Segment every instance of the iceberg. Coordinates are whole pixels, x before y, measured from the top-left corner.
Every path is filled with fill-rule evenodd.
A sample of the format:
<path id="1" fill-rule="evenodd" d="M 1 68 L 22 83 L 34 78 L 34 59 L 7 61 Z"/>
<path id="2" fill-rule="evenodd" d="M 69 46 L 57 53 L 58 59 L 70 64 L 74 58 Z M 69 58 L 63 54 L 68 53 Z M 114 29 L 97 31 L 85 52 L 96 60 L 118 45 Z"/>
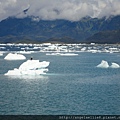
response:
<path id="1" fill-rule="evenodd" d="M 7 56 L 3 59 L 8 60 L 23 60 L 27 58 L 24 56 L 24 55 L 16 53 L 8 53 L 10 54 L 6 55 Z"/>
<path id="2" fill-rule="evenodd" d="M 50 62 L 45 61 L 39 62 L 39 60 L 27 60 L 27 61 L 21 64 L 18 69 L 16 68 L 15 68 L 12 70 L 10 70 L 6 73 L 3 75 L 37 75 L 46 74 L 47 70 L 48 71 L 47 67 L 49 66 Z"/>
<path id="3" fill-rule="evenodd" d="M 111 66 L 109 67 L 114 68 L 120 68 L 120 66 L 116 63 L 113 62 Z"/>
<path id="4" fill-rule="evenodd" d="M 97 67 L 104 68 L 108 68 L 109 66 L 108 62 L 104 60 L 103 59 L 99 65 L 97 65 Z"/>

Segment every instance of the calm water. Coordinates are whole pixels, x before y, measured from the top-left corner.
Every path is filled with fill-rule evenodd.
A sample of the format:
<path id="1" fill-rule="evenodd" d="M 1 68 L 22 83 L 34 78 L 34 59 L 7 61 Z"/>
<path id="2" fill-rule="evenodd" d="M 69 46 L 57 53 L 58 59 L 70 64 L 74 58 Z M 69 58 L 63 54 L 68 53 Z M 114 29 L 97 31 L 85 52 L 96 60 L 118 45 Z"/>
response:
<path id="1" fill-rule="evenodd" d="M 10 77 L 8 76 L 4 76 L 4 73 L 11 69 L 18 68 L 20 64 L 26 60 L 12 61 L 7 61 L 3 59 L 6 55 L 6 53 L 2 56 L 0 56 L 0 114 L 3 115 L 43 115 L 99 115 L 113 115 L 120 114 L 120 68 L 116 69 L 108 68 L 109 69 L 96 68 L 95 66 L 99 64 L 102 60 L 106 60 L 110 63 L 113 62 L 117 62 L 120 66 L 120 53 L 114 53 L 113 54 L 107 53 L 98 53 L 94 54 L 90 53 L 81 53 L 77 56 L 68 56 L 70 57 L 62 56 L 48 56 L 44 53 L 33 53 L 32 56 L 36 59 L 50 61 L 49 70 L 46 75 L 42 76 L 18 76 L 20 77 L 14 76 Z M 31 55 L 24 55 L 29 59 Z"/>

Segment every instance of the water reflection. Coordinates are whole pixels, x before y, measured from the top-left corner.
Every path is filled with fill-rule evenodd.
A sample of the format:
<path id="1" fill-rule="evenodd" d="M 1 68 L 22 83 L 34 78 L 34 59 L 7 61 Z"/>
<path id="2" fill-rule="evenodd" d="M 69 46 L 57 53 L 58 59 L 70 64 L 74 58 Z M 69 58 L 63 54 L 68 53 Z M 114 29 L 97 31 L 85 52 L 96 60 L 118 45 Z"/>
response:
<path id="1" fill-rule="evenodd" d="M 48 81 L 48 76 L 46 75 L 35 75 L 37 76 L 33 75 L 9 75 L 11 76 L 6 76 L 8 79 L 13 80 L 20 80 L 28 82 L 35 81 L 39 81 L 37 80 L 42 81 Z"/>
<path id="2" fill-rule="evenodd" d="M 21 113 L 22 114 L 38 114 L 43 113 L 44 105 L 45 107 L 48 96 L 47 94 L 49 82 L 48 76 L 41 76 L 43 75 L 37 76 L 29 76 L 25 75 L 27 76 L 3 76 L 6 78 L 4 82 L 5 82 L 2 89 L 1 90 L 1 94 L 2 92 L 0 99 L 2 101 L 2 105 L 5 106 L 1 108 L 3 109 L 0 109 L 0 112 L 1 114 L 14 115 L 12 114 L 16 115 Z M 4 110 L 4 112 L 1 111 Z"/>

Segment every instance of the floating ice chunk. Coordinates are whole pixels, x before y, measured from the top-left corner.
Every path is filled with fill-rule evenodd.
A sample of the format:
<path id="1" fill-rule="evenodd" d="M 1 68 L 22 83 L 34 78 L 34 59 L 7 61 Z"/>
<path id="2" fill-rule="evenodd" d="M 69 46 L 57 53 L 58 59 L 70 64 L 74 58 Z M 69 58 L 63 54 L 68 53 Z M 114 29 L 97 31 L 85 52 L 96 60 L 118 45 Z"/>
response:
<path id="1" fill-rule="evenodd" d="M 7 56 L 3 59 L 8 60 L 23 60 L 27 58 L 24 56 L 25 55 L 14 53 L 16 54 L 12 53 L 7 54 L 9 55 L 5 55 Z"/>
<path id="2" fill-rule="evenodd" d="M 59 55 L 64 56 L 77 56 L 79 54 L 73 53 L 62 53 Z"/>
<path id="3" fill-rule="evenodd" d="M 103 59 L 99 65 L 97 65 L 97 67 L 104 68 L 108 68 L 109 66 L 108 62 L 104 60 Z"/>
<path id="4" fill-rule="evenodd" d="M 21 70 L 34 70 L 42 68 L 44 68 L 48 67 L 50 62 L 45 61 L 39 62 L 39 60 L 27 60 L 27 61 L 21 64 L 19 68 Z"/>
<path id="5" fill-rule="evenodd" d="M 2 54 L 4 53 L 0 52 L 0 56 L 4 55 Z"/>
<path id="6" fill-rule="evenodd" d="M 25 54 L 31 54 L 33 52 L 27 51 L 21 51 L 18 53 Z"/>
<path id="7" fill-rule="evenodd" d="M 46 53 L 46 55 L 50 55 L 63 56 L 77 56 L 79 54 L 73 53 Z"/>
<path id="8" fill-rule="evenodd" d="M 86 47 L 84 47 L 80 50 L 82 51 L 86 51 Z"/>
<path id="9" fill-rule="evenodd" d="M 49 70 L 45 67 L 48 67 L 50 62 L 45 61 L 39 62 L 39 60 L 27 60 L 26 62 L 22 63 L 18 69 L 16 68 L 12 70 L 10 70 L 6 73 L 4 74 L 7 75 L 34 75 L 47 74 L 45 73 Z"/>
<path id="10" fill-rule="evenodd" d="M 54 55 L 59 56 L 61 54 L 59 53 L 46 53 L 46 55 Z"/>
<path id="11" fill-rule="evenodd" d="M 21 75 L 20 71 L 18 70 L 20 69 L 14 68 L 14 70 L 10 70 L 6 73 L 4 74 L 7 75 Z"/>
<path id="12" fill-rule="evenodd" d="M 88 52 L 97 53 L 99 51 L 97 50 L 88 50 Z"/>
<path id="13" fill-rule="evenodd" d="M 120 68 L 120 66 L 116 63 L 111 63 L 113 64 L 109 67 L 114 68 Z"/>

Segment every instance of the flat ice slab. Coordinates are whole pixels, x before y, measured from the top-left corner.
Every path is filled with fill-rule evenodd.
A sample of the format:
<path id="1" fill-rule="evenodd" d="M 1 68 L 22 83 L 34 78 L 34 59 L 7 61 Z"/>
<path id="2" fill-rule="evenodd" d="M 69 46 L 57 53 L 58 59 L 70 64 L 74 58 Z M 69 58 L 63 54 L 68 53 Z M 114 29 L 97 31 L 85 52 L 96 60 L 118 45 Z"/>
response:
<path id="1" fill-rule="evenodd" d="M 46 53 L 46 55 L 50 55 L 63 56 L 77 56 L 79 54 L 73 53 Z"/>
<path id="2" fill-rule="evenodd" d="M 23 60 L 27 58 L 24 56 L 24 55 L 16 53 L 9 53 L 9 55 L 8 53 L 4 59 L 7 60 Z"/>

